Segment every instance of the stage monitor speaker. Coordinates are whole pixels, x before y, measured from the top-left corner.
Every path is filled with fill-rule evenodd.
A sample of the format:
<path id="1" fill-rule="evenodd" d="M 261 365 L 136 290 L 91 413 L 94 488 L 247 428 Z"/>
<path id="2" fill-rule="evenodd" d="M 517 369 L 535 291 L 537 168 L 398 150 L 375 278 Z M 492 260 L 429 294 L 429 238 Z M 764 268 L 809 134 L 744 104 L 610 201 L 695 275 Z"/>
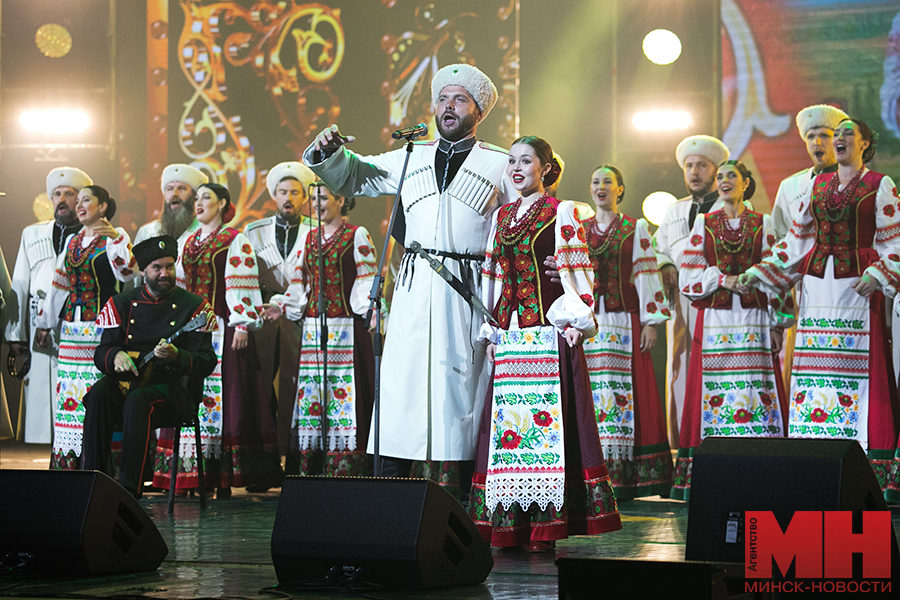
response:
<path id="1" fill-rule="evenodd" d="M 857 441 L 851 440 L 711 437 L 704 439 L 693 458 L 685 559 L 744 563 L 744 511 L 771 511 L 783 530 L 787 528 L 795 511 L 843 511 L 888 510 L 883 494 L 865 453 Z"/>
<path id="2" fill-rule="evenodd" d="M 278 580 L 282 584 L 329 579 L 354 579 L 400 589 L 425 589 L 483 583 L 493 566 L 490 548 L 457 500 L 433 481 L 420 479 L 289 477 L 284 481 L 272 535 L 271 553 Z"/>
<path id="3" fill-rule="evenodd" d="M 147 513 L 129 493 L 111 478 L 100 472 L 79 471 L 0 470 L 0 557 L 15 552 L 33 556 L 33 565 L 40 571 L 56 574 L 81 575 L 150 571 L 157 569 L 168 553 L 167 545 Z"/>

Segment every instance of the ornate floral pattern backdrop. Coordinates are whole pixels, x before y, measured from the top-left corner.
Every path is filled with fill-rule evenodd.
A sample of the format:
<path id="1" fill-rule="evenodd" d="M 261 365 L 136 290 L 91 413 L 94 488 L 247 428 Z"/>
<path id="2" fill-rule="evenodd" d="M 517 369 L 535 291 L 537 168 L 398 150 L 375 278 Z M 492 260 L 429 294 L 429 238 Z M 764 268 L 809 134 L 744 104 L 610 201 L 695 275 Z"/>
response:
<path id="1" fill-rule="evenodd" d="M 479 135 L 498 144 L 510 142 L 516 136 L 518 89 L 517 0 L 435 0 L 428 2 L 404 0 L 353 0 L 307 3 L 300 0 L 246 2 L 174 1 L 169 2 L 168 162 L 191 162 L 230 188 L 240 224 L 265 216 L 272 209 L 265 187 L 265 172 L 277 162 L 296 159 L 319 131 L 333 122 L 358 139 L 352 148 L 363 153 L 377 153 L 392 147 L 390 133 L 400 127 L 426 121 L 434 133 L 429 80 L 437 69 L 452 62 L 472 62 L 488 73 L 500 88 L 501 98 Z M 382 204 L 368 204 L 355 217 L 355 222 L 384 219 Z"/>

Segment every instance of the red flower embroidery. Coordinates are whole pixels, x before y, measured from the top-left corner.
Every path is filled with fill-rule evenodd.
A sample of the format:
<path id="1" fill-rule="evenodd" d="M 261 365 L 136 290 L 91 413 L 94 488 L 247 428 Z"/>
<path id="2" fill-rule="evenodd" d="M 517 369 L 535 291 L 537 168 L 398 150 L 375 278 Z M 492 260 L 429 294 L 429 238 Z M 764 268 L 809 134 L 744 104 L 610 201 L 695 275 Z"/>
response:
<path id="1" fill-rule="evenodd" d="M 783 262 L 787 262 L 788 261 L 788 257 L 786 253 L 784 252 L 778 252 L 777 255 L 778 259 Z"/>
<path id="2" fill-rule="evenodd" d="M 900 255 L 894 254 L 889 254 L 888 257 L 889 260 L 897 262 L 898 261 L 900 261 Z"/>
<path id="3" fill-rule="evenodd" d="M 702 291 L 702 287 L 701 283 L 695 283 L 692 288 L 693 292 L 696 293 L 701 293 Z"/>
<path id="4" fill-rule="evenodd" d="M 810 419 L 815 423 L 822 423 L 826 421 L 828 417 L 828 413 L 820 407 L 816 407 L 810 414 Z"/>
<path id="5" fill-rule="evenodd" d="M 761 401 L 763 405 L 767 406 L 771 405 L 772 401 L 772 400 L 768 393 L 763 392 L 759 392 L 759 396 Z"/>
<path id="6" fill-rule="evenodd" d="M 657 291 L 654 296 L 655 301 L 661 303 L 665 300 L 664 295 L 662 291 Z"/>
<path id="7" fill-rule="evenodd" d="M 747 410 L 742 408 L 735 411 L 734 416 L 734 421 L 737 423 L 745 423 L 749 422 L 752 418 L 752 413 Z"/>
<path id="8" fill-rule="evenodd" d="M 114 264 L 118 266 L 121 266 L 125 264 L 125 262 L 123 258 L 121 257 L 116 257 L 114 260 Z"/>
<path id="9" fill-rule="evenodd" d="M 257 317 L 257 313 L 253 311 L 248 311 L 247 314 L 248 317 L 255 320 Z"/>
<path id="10" fill-rule="evenodd" d="M 768 233 L 767 238 L 767 242 L 769 246 L 775 245 L 774 244 L 776 240 L 774 235 Z"/>
<path id="11" fill-rule="evenodd" d="M 567 241 L 571 240 L 575 235 L 575 230 L 572 226 L 568 225 L 561 226 L 561 233 L 564 239 Z"/>
<path id="12" fill-rule="evenodd" d="M 338 388 L 334 390 L 334 397 L 341 400 L 346 398 L 347 397 L 347 393 L 345 389 L 343 388 Z"/>
<path id="13" fill-rule="evenodd" d="M 646 309 L 648 313 L 654 313 L 657 311 L 657 307 L 656 303 L 652 302 L 647 304 Z"/>
<path id="14" fill-rule="evenodd" d="M 618 406 L 623 407 L 627 406 L 628 402 L 628 400 L 626 396 L 621 394 L 616 394 L 615 397 L 615 401 Z"/>
<path id="15" fill-rule="evenodd" d="M 213 408 L 216 404 L 215 398 L 207 396 L 203 398 L 203 405 L 207 407 L 208 408 Z"/>
<path id="16" fill-rule="evenodd" d="M 805 400 L 805 395 L 806 395 L 805 391 L 800 391 L 795 394 L 794 401 L 797 404 L 802 404 Z"/>
<path id="17" fill-rule="evenodd" d="M 697 246 L 701 244 L 703 240 L 701 236 L 696 234 L 691 237 L 691 243 L 693 246 Z"/>
<path id="18" fill-rule="evenodd" d="M 127 276 L 132 274 L 134 270 L 130 269 L 126 268 L 127 269 L 123 269 L 120 271 L 122 275 Z"/>
<path id="19" fill-rule="evenodd" d="M 533 415 L 533 419 L 535 424 L 541 427 L 547 427 L 554 421 L 550 415 L 547 411 L 541 411 Z"/>
<path id="20" fill-rule="evenodd" d="M 669 309 L 667 308 L 662 308 L 660 312 L 663 316 L 670 317 L 671 315 L 671 313 Z"/>
<path id="21" fill-rule="evenodd" d="M 504 449 L 514 449 L 518 447 L 521 441 L 521 436 L 512 430 L 506 430 L 503 434 L 501 438 L 501 444 Z"/>
<path id="22" fill-rule="evenodd" d="M 688 293 L 690 291 L 689 286 L 685 286 L 683 289 L 684 294 L 685 293 Z"/>
<path id="23" fill-rule="evenodd" d="M 608 413 L 604 411 L 600 411 L 597 415 L 597 423 L 601 423 L 605 421 L 608 415 Z"/>
<path id="24" fill-rule="evenodd" d="M 237 268 L 241 263 L 241 259 L 236 256 L 234 256 L 229 259 L 229 262 L 232 266 L 233 267 Z"/>
<path id="25" fill-rule="evenodd" d="M 535 289 L 534 285 L 528 282 L 524 282 L 519 285 L 517 292 L 517 297 L 521 299 L 526 298 L 530 296 L 534 293 Z"/>
<path id="26" fill-rule="evenodd" d="M 724 401 L 723 397 L 719 395 L 715 395 L 717 396 L 712 396 L 709 401 L 709 405 L 712 407 L 718 407 L 722 405 Z"/>
<path id="27" fill-rule="evenodd" d="M 578 239 L 582 242 L 586 241 L 584 232 L 583 228 L 579 228 L 577 231 L 577 235 Z"/>
<path id="28" fill-rule="evenodd" d="M 252 250 L 250 244 L 243 244 L 241 248 L 241 251 L 245 254 L 251 254 Z"/>
<path id="29" fill-rule="evenodd" d="M 242 300 L 243 304 L 248 305 L 246 306 L 251 306 L 251 301 L 249 297 L 243 297 Z"/>
<path id="30" fill-rule="evenodd" d="M 591 294 L 582 294 L 580 297 L 585 304 L 591 308 L 594 304 L 594 300 Z"/>
<path id="31" fill-rule="evenodd" d="M 640 245 L 643 250 L 647 250 L 650 246 L 651 244 L 649 239 L 643 238 L 640 241 Z"/>
<path id="32" fill-rule="evenodd" d="M 894 197 L 900 198 L 900 195 L 898 195 L 898 191 L 896 187 L 895 187 L 892 189 L 892 193 Z"/>
<path id="33" fill-rule="evenodd" d="M 786 249 L 787 247 L 787 246 L 786 242 L 782 241 L 776 247 L 776 248 L 781 249 Z"/>
<path id="34" fill-rule="evenodd" d="M 300 400 L 302 400 L 305 394 L 305 390 L 304 388 L 300 388 L 298 391 L 298 395 L 297 399 Z"/>
<path id="35" fill-rule="evenodd" d="M 234 312 L 241 314 L 243 313 L 245 309 L 244 308 L 242 305 L 237 305 L 233 307 Z"/>
<path id="36" fill-rule="evenodd" d="M 73 398 L 74 397 L 69 397 L 64 401 L 63 405 L 63 409 L 67 411 L 75 411 L 79 405 L 78 401 Z"/>
<path id="37" fill-rule="evenodd" d="M 372 251 L 372 249 L 367 246 L 360 246 L 358 250 L 361 255 L 364 256 L 369 256 L 369 255 Z"/>
<path id="38" fill-rule="evenodd" d="M 251 257 L 247 257 L 244 261 L 245 266 L 249 268 L 253 268 L 255 266 L 255 262 L 253 258 Z"/>
<path id="39" fill-rule="evenodd" d="M 309 415 L 314 416 L 320 416 L 322 413 L 322 405 L 318 402 L 311 402 L 309 409 Z"/>
<path id="40" fill-rule="evenodd" d="M 883 212 L 886 216 L 891 217 L 895 214 L 895 210 L 894 205 L 890 204 L 884 206 L 883 211 Z"/>
<path id="41" fill-rule="evenodd" d="M 840 404 L 845 407 L 850 407 L 853 403 L 852 396 L 845 394 L 841 394 L 838 399 Z"/>

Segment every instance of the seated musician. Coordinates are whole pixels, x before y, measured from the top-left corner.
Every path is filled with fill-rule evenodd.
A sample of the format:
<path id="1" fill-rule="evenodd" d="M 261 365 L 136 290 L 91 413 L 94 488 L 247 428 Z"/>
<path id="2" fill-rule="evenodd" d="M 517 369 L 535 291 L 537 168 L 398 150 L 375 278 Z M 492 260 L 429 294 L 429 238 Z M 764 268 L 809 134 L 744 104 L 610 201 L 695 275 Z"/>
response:
<path id="1" fill-rule="evenodd" d="M 146 240 L 132 248 L 145 286 L 113 296 L 105 305 L 98 318 L 98 325 L 103 328 L 101 342 L 94 353 L 94 363 L 105 376 L 92 386 L 84 398 L 85 410 L 83 449 L 83 469 L 109 472 L 110 446 L 115 426 L 120 426 L 123 434 L 119 483 L 135 497 L 140 497 L 140 486 L 150 430 L 177 416 L 186 419 L 197 413 L 202 396 L 203 379 L 214 370 L 217 360 L 211 343 L 211 332 L 217 328 L 214 312 L 206 300 L 175 285 L 175 265 L 178 249 L 177 241 L 172 236 L 161 236 Z"/>

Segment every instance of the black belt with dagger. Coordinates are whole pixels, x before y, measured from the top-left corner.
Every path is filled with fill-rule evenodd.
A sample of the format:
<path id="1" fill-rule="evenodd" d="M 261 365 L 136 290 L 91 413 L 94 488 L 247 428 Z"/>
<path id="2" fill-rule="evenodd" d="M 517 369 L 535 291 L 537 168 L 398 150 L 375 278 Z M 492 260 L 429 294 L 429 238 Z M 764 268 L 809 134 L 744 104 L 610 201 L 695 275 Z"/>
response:
<path id="1" fill-rule="evenodd" d="M 443 279 L 476 311 L 487 318 L 488 322 L 496 327 L 497 325 L 491 314 L 482 303 L 478 297 L 469 290 L 465 283 L 458 278 L 439 260 L 433 256 L 416 241 L 411 241 L 408 247 L 408 251 L 418 255 L 425 260 L 434 271 L 437 274 Z"/>

